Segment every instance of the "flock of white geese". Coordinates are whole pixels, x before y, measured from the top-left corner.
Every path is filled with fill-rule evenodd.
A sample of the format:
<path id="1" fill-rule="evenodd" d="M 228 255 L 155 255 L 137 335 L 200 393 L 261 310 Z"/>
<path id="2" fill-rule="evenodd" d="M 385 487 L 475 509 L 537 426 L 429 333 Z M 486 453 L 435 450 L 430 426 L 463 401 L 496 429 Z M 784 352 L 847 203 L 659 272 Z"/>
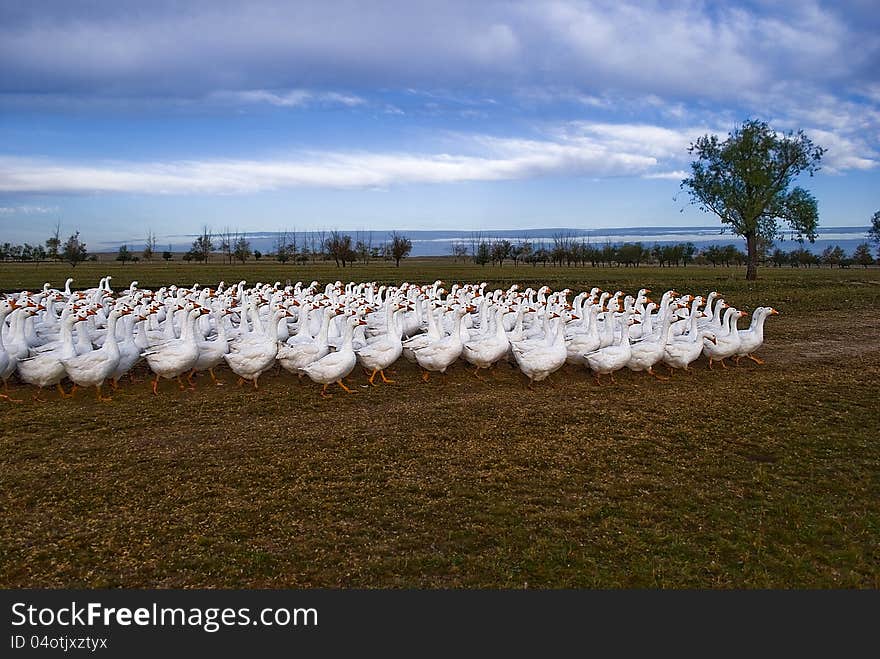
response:
<path id="1" fill-rule="evenodd" d="M 763 364 L 753 353 L 762 345 L 764 319 L 778 312 L 770 306 L 755 309 L 748 329 L 738 329 L 738 321 L 748 314 L 725 303 L 716 291 L 704 297 L 668 290 L 655 302 L 644 288 L 634 296 L 594 289 L 573 296 L 569 289 L 553 291 L 548 287 L 487 290 L 487 284 L 455 284 L 447 291 L 440 280 L 428 285 L 379 286 L 375 283 L 270 285 L 220 284 L 215 288 L 168 286 L 153 290 L 138 288 L 137 281 L 115 294 L 107 276 L 94 288 L 72 291 L 70 278 L 62 291 L 46 284 L 41 291 L 21 291 L 0 299 L 0 373 L 8 401 L 8 380 L 14 375 L 34 388 L 37 401 L 43 388 L 56 387 L 61 397 L 71 397 L 78 388 L 94 387 L 99 401 L 108 401 L 101 388 L 108 380 L 113 387 L 143 359 L 153 375 L 152 391 L 158 393 L 161 379 L 175 380 L 181 389 L 194 387 L 193 376 L 204 371 L 219 385 L 214 369 L 224 363 L 239 377 L 238 384 L 250 381 L 257 389 L 259 376 L 276 366 L 323 385 L 322 397 L 332 383 L 351 393 L 344 380 L 359 363 L 369 376 L 369 384 L 392 383 L 384 371 L 402 357 L 418 364 L 426 382 L 433 371 L 443 373 L 459 359 L 472 366 L 474 376 L 504 360 L 516 366 L 528 379 L 528 388 L 568 364 L 590 368 L 596 379 L 624 368 L 663 378 L 653 368 L 664 363 L 671 374 L 705 355 L 710 365 L 744 357 Z M 63 388 L 65 378 L 74 384 L 69 392 Z"/>

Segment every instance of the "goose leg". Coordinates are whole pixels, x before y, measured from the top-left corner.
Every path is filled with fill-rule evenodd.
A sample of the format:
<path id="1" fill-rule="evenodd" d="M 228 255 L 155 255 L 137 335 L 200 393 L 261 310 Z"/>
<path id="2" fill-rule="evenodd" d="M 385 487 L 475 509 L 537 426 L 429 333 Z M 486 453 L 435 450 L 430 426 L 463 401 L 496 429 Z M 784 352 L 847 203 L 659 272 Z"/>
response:
<path id="1" fill-rule="evenodd" d="M 96 394 L 98 402 L 108 402 L 112 401 L 112 397 L 106 397 L 102 395 L 102 384 L 97 384 L 96 387 Z"/>
<path id="2" fill-rule="evenodd" d="M 595 372 L 594 374 L 594 378 L 598 386 L 601 386 L 602 382 L 601 384 L 600 374 L 599 372 Z"/>
<path id="3" fill-rule="evenodd" d="M 239 377 L 237 382 L 237 386 L 241 387 L 244 382 L 244 378 L 243 377 Z"/>
<path id="4" fill-rule="evenodd" d="M 368 379 L 369 384 L 372 386 L 376 386 L 374 382 L 375 377 L 379 371 L 379 369 L 374 369 L 372 373 L 370 375 Z M 384 380 L 384 376 L 383 374 L 383 378 Z"/>
<path id="5" fill-rule="evenodd" d="M 616 381 L 614 377 L 613 372 L 609 373 L 609 374 L 612 384 L 616 384 Z"/>
<path id="6" fill-rule="evenodd" d="M 179 374 L 176 379 L 179 385 L 179 389 L 182 390 L 186 389 L 186 387 L 181 379 L 181 378 Z"/>
<path id="7" fill-rule="evenodd" d="M 341 378 L 340 380 L 337 381 L 337 384 L 344 390 L 348 393 L 350 394 L 355 392 L 347 387 L 343 382 Z"/>
<path id="8" fill-rule="evenodd" d="M 224 386 L 224 383 L 218 380 L 216 376 L 213 371 L 213 368 L 209 368 L 209 373 L 212 379 L 213 383 L 217 386 Z"/>
<path id="9" fill-rule="evenodd" d="M 751 354 L 750 353 L 747 357 L 759 365 L 764 365 L 765 361 L 755 357 Z"/>
<path id="10" fill-rule="evenodd" d="M 34 402 L 46 402 L 46 400 L 41 396 L 42 392 L 42 387 L 40 387 L 32 396 L 33 403 Z"/>
<path id="11" fill-rule="evenodd" d="M 708 367 L 710 370 L 714 370 L 713 367 L 713 360 L 714 359 L 710 358 L 708 360 Z"/>
<path id="12" fill-rule="evenodd" d="M 383 368 L 382 370 L 381 368 L 379 372 L 384 383 L 394 383 L 397 381 L 386 378 Z"/>
<path id="13" fill-rule="evenodd" d="M 160 375 L 159 377 L 158 373 L 152 383 L 152 388 L 154 395 L 158 395 L 158 388 Z M 72 395 L 73 391 L 72 393 L 71 391 L 71 397 Z"/>
<path id="14" fill-rule="evenodd" d="M 422 379 L 424 382 L 428 382 L 430 375 L 429 371 L 425 370 L 424 370 L 422 374 Z"/>
<path id="15" fill-rule="evenodd" d="M 255 390 L 259 389 L 258 384 L 258 379 L 259 375 L 258 374 L 254 377 L 253 381 L 253 385 Z"/>
<path id="16" fill-rule="evenodd" d="M 333 394 L 328 394 L 327 391 L 328 384 L 324 384 L 320 394 L 322 398 L 331 398 Z"/>
<path id="17" fill-rule="evenodd" d="M 723 369 L 727 370 L 728 367 L 727 366 L 723 358 L 722 358 L 719 363 L 720 363 Z"/>
<path id="18" fill-rule="evenodd" d="M 21 399 L 15 399 L 10 396 L 6 394 L 0 394 L 0 399 L 2 399 L 7 401 L 11 403 L 20 403 L 24 401 Z"/>
<path id="19" fill-rule="evenodd" d="M 76 384 L 74 383 L 71 390 L 69 394 L 69 398 L 73 398 L 78 388 Z"/>
<path id="20" fill-rule="evenodd" d="M 657 379 L 661 381 L 667 381 L 670 379 L 667 377 L 661 376 L 654 371 L 652 366 L 647 369 L 647 373 Z"/>

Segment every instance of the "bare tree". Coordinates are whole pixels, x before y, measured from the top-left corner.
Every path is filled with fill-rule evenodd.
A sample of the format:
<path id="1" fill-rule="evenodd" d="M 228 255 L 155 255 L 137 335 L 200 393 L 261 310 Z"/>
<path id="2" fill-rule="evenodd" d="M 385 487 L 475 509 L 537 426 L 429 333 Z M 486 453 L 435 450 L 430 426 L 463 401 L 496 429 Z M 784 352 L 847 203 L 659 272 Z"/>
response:
<path id="1" fill-rule="evenodd" d="M 395 262 L 396 267 L 399 267 L 401 259 L 404 258 L 410 254 L 413 246 L 411 240 L 405 236 L 394 231 L 391 235 L 390 247 L 391 255 Z"/>
<path id="2" fill-rule="evenodd" d="M 156 248 L 156 238 L 155 234 L 152 230 L 148 230 L 145 242 L 145 246 L 142 255 L 143 259 L 148 262 L 152 260 L 154 256 Z"/>
<path id="3" fill-rule="evenodd" d="M 56 222 L 54 231 L 50 238 L 45 241 L 46 251 L 47 257 L 56 261 L 61 258 L 60 250 L 61 246 L 60 236 L 61 226 L 60 220 Z"/>
<path id="4" fill-rule="evenodd" d="M 233 259 L 235 244 L 238 237 L 238 233 L 231 230 L 227 225 L 219 235 L 220 242 L 219 240 L 218 250 L 225 255 L 229 264 L 231 264 Z"/>
<path id="5" fill-rule="evenodd" d="M 295 256 L 295 250 L 291 250 L 291 247 L 288 232 L 285 230 L 277 233 L 276 237 L 273 244 L 273 248 L 276 260 L 281 263 L 285 263 L 293 256 Z"/>
<path id="6" fill-rule="evenodd" d="M 210 229 L 207 225 L 203 225 L 202 232 L 193 243 L 191 249 L 185 256 L 185 260 L 195 260 L 207 263 L 214 249 L 213 240 L 213 235 Z"/>
<path id="7" fill-rule="evenodd" d="M 452 242 L 451 249 L 452 254 L 454 258 L 455 262 L 457 262 L 461 259 L 466 259 L 468 255 L 468 248 L 464 241 L 459 241 L 457 240 Z"/>

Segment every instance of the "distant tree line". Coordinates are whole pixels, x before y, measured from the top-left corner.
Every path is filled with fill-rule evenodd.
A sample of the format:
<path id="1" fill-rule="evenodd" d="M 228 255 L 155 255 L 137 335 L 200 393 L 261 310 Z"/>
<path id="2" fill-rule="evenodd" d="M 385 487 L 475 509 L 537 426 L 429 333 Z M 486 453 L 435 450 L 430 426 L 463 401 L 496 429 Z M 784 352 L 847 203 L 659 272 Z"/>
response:
<path id="1" fill-rule="evenodd" d="M 492 264 L 503 268 L 504 263 L 537 265 L 611 267 L 637 267 L 641 265 L 653 265 L 661 267 L 673 267 L 693 265 L 720 267 L 740 267 L 747 264 L 747 253 L 733 245 L 709 245 L 699 249 L 691 242 L 646 245 L 641 242 L 610 243 L 595 244 L 586 239 L 566 234 L 554 234 L 549 241 L 512 240 L 483 238 L 480 234 L 473 234 L 468 241 L 454 241 L 450 249 L 454 260 L 470 260 L 480 265 Z M 763 265 L 805 267 L 825 265 L 832 267 L 868 266 L 875 263 L 868 243 L 861 244 L 849 255 L 839 246 L 832 246 L 817 254 L 801 247 L 789 252 L 774 247 L 772 241 L 758 241 L 758 260 Z"/>
<path id="2" fill-rule="evenodd" d="M 216 235 L 205 225 L 183 257 L 185 261 L 207 262 L 218 251 L 230 264 L 236 261 L 244 263 L 251 259 L 260 260 L 264 257 L 283 263 L 291 262 L 300 264 L 332 260 L 339 268 L 378 259 L 392 261 L 398 266 L 401 260 L 409 256 L 412 250 L 412 241 L 403 234 L 393 231 L 388 241 L 374 244 L 373 232 L 357 232 L 353 235 L 337 230 L 323 230 L 304 232 L 301 236 L 295 231 L 282 231 L 277 233 L 271 251 L 265 254 L 258 250 L 253 250 L 246 234 L 227 229 Z"/>
<path id="3" fill-rule="evenodd" d="M 58 224 L 53 234 L 41 245 L 31 245 L 27 243 L 20 245 L 5 242 L 0 245 L 0 261 L 38 262 L 49 261 L 65 261 L 74 267 L 79 263 L 88 260 L 96 260 L 96 256 L 88 254 L 86 245 L 80 238 L 79 230 L 72 234 L 63 243 L 60 238 L 60 224 Z"/>

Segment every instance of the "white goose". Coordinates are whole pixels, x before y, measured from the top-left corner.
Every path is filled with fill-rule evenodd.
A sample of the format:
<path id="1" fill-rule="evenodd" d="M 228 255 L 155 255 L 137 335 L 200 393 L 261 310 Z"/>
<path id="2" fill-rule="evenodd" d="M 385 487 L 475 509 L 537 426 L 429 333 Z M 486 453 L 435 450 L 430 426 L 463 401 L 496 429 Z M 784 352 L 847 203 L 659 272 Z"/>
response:
<path id="1" fill-rule="evenodd" d="M 230 345 L 230 351 L 223 356 L 232 371 L 239 376 L 239 386 L 248 380 L 252 381 L 255 389 L 257 389 L 259 376 L 274 365 L 278 351 L 277 326 L 281 316 L 286 314 L 285 309 L 276 309 L 271 316 L 268 331 L 261 326 L 255 304 L 252 306 L 253 314 L 254 329 L 244 338 Z"/>
<path id="2" fill-rule="evenodd" d="M 659 334 L 646 335 L 639 341 L 630 343 L 631 356 L 626 365 L 629 369 L 635 372 L 646 372 L 650 375 L 661 380 L 668 379 L 659 375 L 653 370 L 653 366 L 660 362 L 663 358 L 671 327 L 673 321 L 672 314 L 668 313 L 664 316 Z"/>
<path id="3" fill-rule="evenodd" d="M 199 353 L 195 335 L 195 326 L 197 318 L 203 314 L 209 313 L 207 309 L 188 304 L 187 317 L 184 323 L 183 331 L 180 338 L 169 340 L 158 344 L 150 348 L 143 353 L 151 370 L 155 375 L 152 385 L 153 393 L 158 395 L 158 386 L 160 377 L 166 379 L 177 379 L 180 389 L 187 388 L 179 377 L 184 373 L 192 369 L 198 358 Z M 165 322 L 171 322 L 170 316 Z"/>
<path id="4" fill-rule="evenodd" d="M 276 358 L 281 366 L 290 373 L 302 376 L 304 367 L 327 355 L 330 351 L 328 340 L 329 326 L 333 318 L 338 315 L 338 311 L 329 307 L 322 307 L 322 315 L 320 330 L 317 337 L 312 338 L 305 327 L 301 328 L 297 335 L 288 339 L 287 343 L 278 345 Z M 307 324 L 307 318 L 302 321 Z"/>
<path id="5" fill-rule="evenodd" d="M 555 332 L 549 343 L 536 345 L 525 343 L 531 347 L 524 347 L 524 343 L 512 344 L 513 351 L 515 359 L 521 370 L 529 379 L 528 388 L 533 388 L 534 382 L 542 381 L 558 370 L 565 364 L 567 356 L 564 335 L 564 322 L 558 313 L 550 312 L 548 321 L 557 317 L 558 321 Z"/>
<path id="6" fill-rule="evenodd" d="M 688 325 L 687 333 L 680 336 L 670 336 L 666 344 L 662 361 L 668 368 L 670 376 L 677 368 L 689 372 L 689 364 L 698 359 L 703 350 L 703 339 L 710 341 L 715 341 L 715 336 L 711 331 L 698 329 L 697 321 L 702 312 L 697 310 L 698 300 L 694 300 L 689 319 L 687 323 L 678 323 Z"/>
<path id="7" fill-rule="evenodd" d="M 472 307 L 464 307 L 458 306 L 453 309 L 453 325 L 450 334 L 440 339 L 432 341 L 427 345 L 413 350 L 416 361 L 423 370 L 422 379 L 427 382 L 431 371 L 445 373 L 449 366 L 457 360 L 461 354 L 463 347 L 461 336 L 461 322 L 464 315 L 476 310 Z"/>
<path id="8" fill-rule="evenodd" d="M 78 314 L 71 313 L 67 315 L 62 323 L 60 343 L 47 350 L 40 351 L 18 363 L 18 375 L 26 383 L 38 387 L 38 391 L 34 396 L 34 400 L 39 400 L 39 394 L 44 387 L 55 386 L 62 398 L 67 398 L 72 396 L 66 393 L 60 383 L 68 375 L 62 360 L 73 358 L 76 354 L 73 341 L 72 329 L 74 324 L 86 319 L 86 314 L 82 312 Z"/>
<path id="9" fill-rule="evenodd" d="M 713 362 L 718 361 L 726 369 L 725 359 L 734 355 L 740 348 L 741 343 L 739 333 L 736 326 L 738 319 L 749 314 L 729 306 L 725 312 L 721 331 L 715 333 L 715 341 L 710 341 L 704 338 L 703 353 L 707 356 L 709 368 L 713 369 Z"/>
<path id="10" fill-rule="evenodd" d="M 505 357 L 510 349 L 510 342 L 504 327 L 504 316 L 511 310 L 499 305 L 495 311 L 494 332 L 488 332 L 473 340 L 463 344 L 462 355 L 463 359 L 475 366 L 474 374 L 479 380 L 479 369 L 489 369 Z"/>
<path id="11" fill-rule="evenodd" d="M 769 316 L 780 314 L 775 308 L 769 307 L 760 307 L 755 310 L 749 329 L 738 331 L 741 344 L 734 356 L 734 360 L 737 365 L 742 357 L 746 357 L 760 365 L 765 362 L 752 354 L 763 344 L 763 329 L 764 323 Z"/>
<path id="12" fill-rule="evenodd" d="M 602 347 L 584 356 L 588 365 L 594 374 L 597 384 L 601 384 L 600 376 L 605 373 L 610 376 L 612 383 L 615 383 L 613 373 L 627 365 L 632 355 L 630 339 L 630 329 L 633 324 L 637 324 L 641 321 L 630 319 L 623 326 L 620 341 L 611 345 Z"/>
<path id="13" fill-rule="evenodd" d="M 336 383 L 348 393 L 354 393 L 342 381 L 354 368 L 357 362 L 357 358 L 352 347 L 352 339 L 354 327 L 367 323 L 353 314 L 346 319 L 343 339 L 340 349 L 325 356 L 301 369 L 314 381 L 324 385 L 321 393 L 321 397 L 328 397 L 327 388 L 331 383 Z"/>
<path id="14" fill-rule="evenodd" d="M 218 311 L 212 312 L 215 322 L 216 337 L 210 341 L 203 339 L 197 341 L 199 355 L 190 375 L 207 370 L 215 385 L 221 386 L 223 383 L 218 380 L 213 369 L 223 362 L 225 356 L 229 351 L 229 343 L 226 322 L 226 318 L 231 312 L 225 308 Z"/>
<path id="15" fill-rule="evenodd" d="M 374 385 L 374 379 L 378 372 L 384 383 L 395 383 L 386 377 L 384 370 L 393 364 L 401 356 L 403 349 L 401 338 L 403 329 L 398 324 L 400 317 L 408 308 L 407 306 L 389 302 L 389 310 L 386 322 L 386 331 L 384 335 L 369 342 L 356 351 L 357 359 L 363 367 L 371 371 L 369 379 L 370 385 Z"/>
<path id="16" fill-rule="evenodd" d="M 78 387 L 95 387 L 97 400 L 103 402 L 109 402 L 112 398 L 103 396 L 101 390 L 104 381 L 112 375 L 120 359 L 120 354 L 115 332 L 117 322 L 119 318 L 130 313 L 128 309 L 119 310 L 115 309 L 110 312 L 107 321 L 107 331 L 105 341 L 101 348 L 79 355 L 61 360 L 64 366 L 68 376 L 75 385 L 69 394 L 73 395 Z"/>
<path id="17" fill-rule="evenodd" d="M 0 378 L 3 382 L 4 391 L 8 393 L 8 380 L 16 370 L 18 360 L 12 356 L 6 348 L 3 339 L 3 332 L 5 328 L 5 321 L 7 316 L 15 309 L 17 305 L 14 299 L 7 299 L 0 302 Z M 6 393 L 2 393 L 0 398 L 13 402 L 22 402 L 18 399 L 13 399 Z"/>

